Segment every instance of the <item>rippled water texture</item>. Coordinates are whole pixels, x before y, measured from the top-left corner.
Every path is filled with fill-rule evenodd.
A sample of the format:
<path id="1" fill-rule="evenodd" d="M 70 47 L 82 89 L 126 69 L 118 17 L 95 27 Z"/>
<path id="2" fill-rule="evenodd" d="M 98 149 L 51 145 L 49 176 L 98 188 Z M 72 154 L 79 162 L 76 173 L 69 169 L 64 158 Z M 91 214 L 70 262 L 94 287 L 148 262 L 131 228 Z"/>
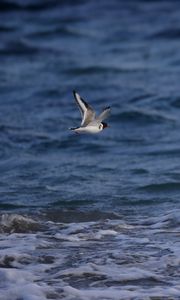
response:
<path id="1" fill-rule="evenodd" d="M 49 299 L 80 300 L 108 299 L 127 300 L 176 300 L 180 299 L 179 277 L 180 251 L 179 235 L 180 231 L 180 129 L 180 32 L 180 1 L 125 1 L 111 0 L 100 1 L 14 0 L 1 0 L 0 5 L 0 208 L 0 300 L 42 300 Z M 67 128 L 80 125 L 81 118 L 72 95 L 74 88 L 99 112 L 106 106 L 112 106 L 112 114 L 108 121 L 110 127 L 98 135 L 75 135 Z"/>

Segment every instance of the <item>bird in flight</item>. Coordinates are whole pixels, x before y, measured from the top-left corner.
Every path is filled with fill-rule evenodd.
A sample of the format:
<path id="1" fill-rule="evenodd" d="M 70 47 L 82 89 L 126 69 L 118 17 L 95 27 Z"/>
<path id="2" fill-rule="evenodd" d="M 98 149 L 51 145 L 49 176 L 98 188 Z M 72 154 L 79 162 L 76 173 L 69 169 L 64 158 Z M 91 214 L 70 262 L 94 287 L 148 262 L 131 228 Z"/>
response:
<path id="1" fill-rule="evenodd" d="M 95 112 L 89 104 L 81 98 L 79 94 L 75 91 L 73 91 L 74 97 L 77 104 L 79 108 L 81 113 L 82 119 L 81 125 L 78 127 L 74 127 L 69 129 L 77 133 L 92 133 L 92 134 L 101 132 L 104 129 L 108 127 L 107 123 L 103 122 L 104 119 L 108 118 L 108 117 L 110 114 L 110 107 L 106 107 L 99 116 L 96 116 Z"/>

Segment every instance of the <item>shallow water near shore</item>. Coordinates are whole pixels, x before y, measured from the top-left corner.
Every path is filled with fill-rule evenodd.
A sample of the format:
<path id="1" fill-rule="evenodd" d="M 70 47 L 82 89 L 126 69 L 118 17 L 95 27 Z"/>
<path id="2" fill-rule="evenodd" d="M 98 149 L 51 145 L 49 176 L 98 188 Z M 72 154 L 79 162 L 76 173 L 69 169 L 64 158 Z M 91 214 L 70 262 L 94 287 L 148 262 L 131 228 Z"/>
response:
<path id="1" fill-rule="evenodd" d="M 171 299 L 176 300 L 180 298 L 179 278 L 180 252 L 180 133 L 180 87 L 179 83 L 180 67 L 179 41 L 180 31 L 179 11 L 180 5 L 179 1 L 69 1 L 13 0 L 0 2 L 0 33 L 1 37 L 0 50 L 0 170 L 1 174 L 0 187 L 0 300 L 43 300 L 47 299 L 82 300 L 106 299 L 111 300 L 144 300 Z M 112 108 L 111 117 L 107 121 L 110 127 L 98 135 L 76 135 L 69 131 L 68 127 L 79 126 L 80 116 L 71 91 L 75 89 L 99 112 L 109 104 Z"/>

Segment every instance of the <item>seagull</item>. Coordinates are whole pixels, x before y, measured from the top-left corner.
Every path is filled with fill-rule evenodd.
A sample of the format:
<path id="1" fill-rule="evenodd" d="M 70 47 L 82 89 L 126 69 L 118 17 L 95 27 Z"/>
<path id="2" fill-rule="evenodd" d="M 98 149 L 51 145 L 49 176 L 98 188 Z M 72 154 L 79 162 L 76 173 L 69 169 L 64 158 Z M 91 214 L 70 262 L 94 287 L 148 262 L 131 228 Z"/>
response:
<path id="1" fill-rule="evenodd" d="M 95 111 L 92 108 L 86 101 L 84 101 L 76 91 L 73 91 L 73 94 L 76 102 L 80 110 L 82 117 L 82 121 L 80 126 L 71 128 L 69 129 L 77 133 L 92 133 L 92 134 L 101 132 L 104 129 L 108 127 L 107 123 L 103 122 L 103 120 L 107 118 L 109 116 L 110 112 L 110 107 L 106 107 L 99 116 L 96 117 Z"/>

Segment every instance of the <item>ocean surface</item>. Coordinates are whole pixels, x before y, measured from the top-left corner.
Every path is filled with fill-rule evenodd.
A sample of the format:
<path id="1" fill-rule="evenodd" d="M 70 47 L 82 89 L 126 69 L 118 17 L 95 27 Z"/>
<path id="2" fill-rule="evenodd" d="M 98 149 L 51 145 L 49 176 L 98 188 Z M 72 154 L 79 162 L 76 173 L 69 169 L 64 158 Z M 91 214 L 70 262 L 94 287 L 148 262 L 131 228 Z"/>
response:
<path id="1" fill-rule="evenodd" d="M 0 300 L 145 300 L 180 300 L 180 1 L 169 1 L 67 0 L 0 0 Z M 81 117 L 71 93 L 74 89 L 100 113 L 104 107 L 111 106 L 112 112 L 107 122 L 111 126 L 98 135 L 76 135 L 67 128 L 80 125 Z"/>

